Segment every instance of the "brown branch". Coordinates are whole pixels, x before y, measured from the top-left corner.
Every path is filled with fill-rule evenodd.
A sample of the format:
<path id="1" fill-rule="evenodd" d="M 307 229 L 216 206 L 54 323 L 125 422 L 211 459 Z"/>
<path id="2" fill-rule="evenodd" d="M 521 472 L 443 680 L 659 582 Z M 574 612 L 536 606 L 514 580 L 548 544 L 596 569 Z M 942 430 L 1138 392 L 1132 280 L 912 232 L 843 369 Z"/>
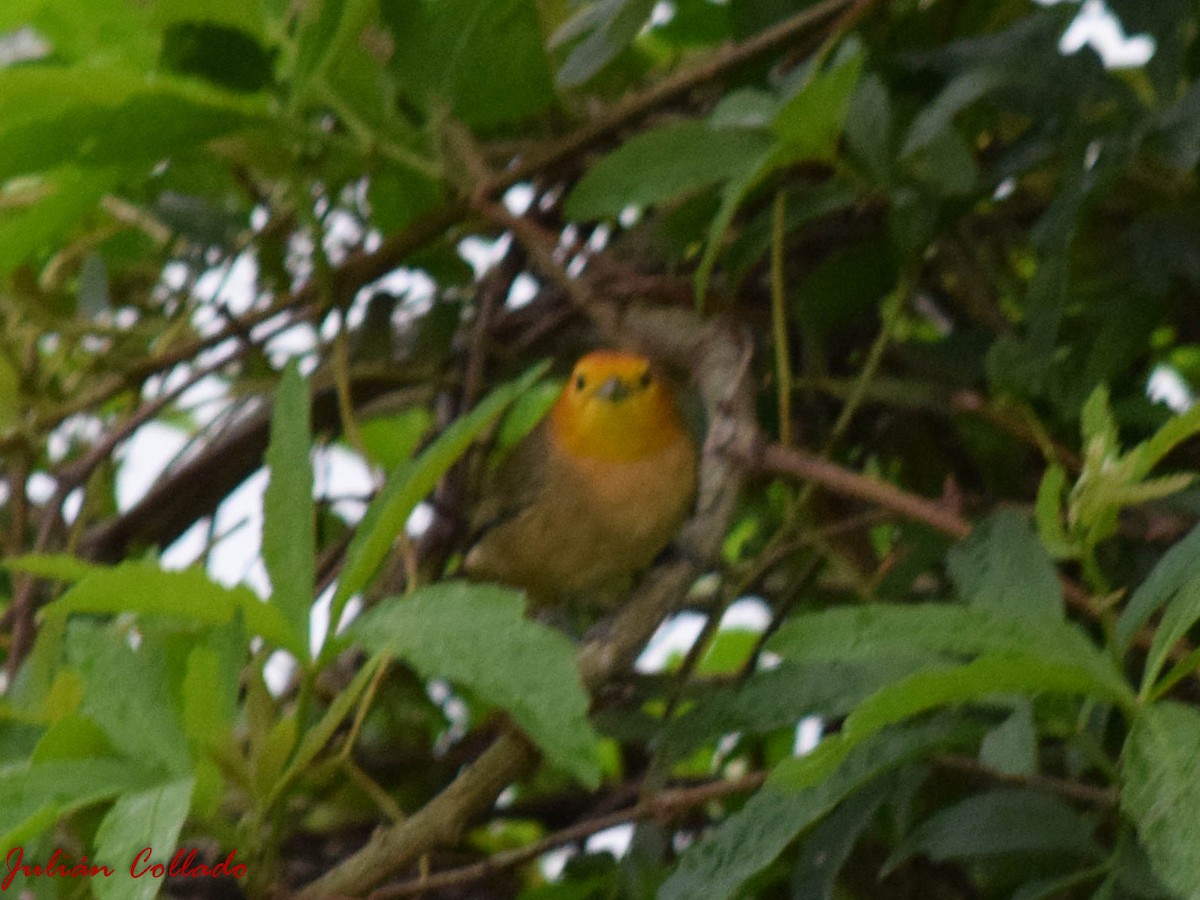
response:
<path id="1" fill-rule="evenodd" d="M 777 444 L 770 444 L 758 450 L 757 459 L 748 460 L 763 472 L 797 478 L 820 485 L 839 494 L 867 501 L 895 512 L 907 519 L 925 524 L 955 539 L 965 538 L 973 529 L 970 521 L 935 502 L 904 491 L 889 483 L 849 470 L 797 448 L 784 447 Z"/>
<path id="2" fill-rule="evenodd" d="M 1066 779 L 1036 773 L 1020 775 L 1000 772 L 985 765 L 973 757 L 947 754 L 933 756 L 929 761 L 938 768 L 984 778 L 1001 783 L 1055 794 L 1068 799 L 1104 809 L 1114 809 L 1119 801 L 1119 791 L 1115 788 L 1104 788 Z"/>
<path id="3" fill-rule="evenodd" d="M 681 812 L 730 795 L 750 792 L 761 786 L 767 775 L 759 771 L 732 781 L 723 780 L 692 787 L 664 791 L 623 810 L 587 819 L 520 848 L 496 854 L 477 863 L 379 889 L 370 894 L 368 900 L 387 900 L 477 882 L 528 861 L 558 847 L 576 842 L 602 831 L 629 822 L 652 818 L 667 819 Z"/>

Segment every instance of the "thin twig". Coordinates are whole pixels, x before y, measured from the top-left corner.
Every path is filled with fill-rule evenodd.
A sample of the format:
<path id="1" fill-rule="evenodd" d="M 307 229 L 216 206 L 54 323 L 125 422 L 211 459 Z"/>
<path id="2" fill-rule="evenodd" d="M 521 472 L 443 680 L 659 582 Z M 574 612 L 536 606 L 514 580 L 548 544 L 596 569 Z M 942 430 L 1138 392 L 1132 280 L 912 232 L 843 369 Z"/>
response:
<path id="1" fill-rule="evenodd" d="M 730 795 L 745 793 L 759 788 L 765 779 L 765 773 L 758 772 L 730 781 L 718 781 L 694 787 L 664 791 L 621 811 L 588 819 L 554 833 L 523 847 L 497 854 L 474 864 L 385 887 L 371 893 L 368 900 L 388 900 L 480 881 L 535 858 L 555 848 L 576 842 L 607 829 L 629 822 L 652 818 L 668 818 L 678 813 Z"/>

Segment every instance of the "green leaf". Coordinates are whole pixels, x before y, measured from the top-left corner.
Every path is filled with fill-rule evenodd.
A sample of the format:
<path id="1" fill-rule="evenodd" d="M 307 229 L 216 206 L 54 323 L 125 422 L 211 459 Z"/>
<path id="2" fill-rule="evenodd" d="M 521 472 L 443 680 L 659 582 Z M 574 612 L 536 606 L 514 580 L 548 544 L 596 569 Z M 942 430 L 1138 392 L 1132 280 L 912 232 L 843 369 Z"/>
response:
<path id="1" fill-rule="evenodd" d="M 988 608 L 1017 617 L 1058 621 L 1063 619 L 1065 610 L 1061 587 L 1053 563 L 1023 516 L 1013 510 L 1001 510 L 981 521 L 968 537 L 952 548 L 947 555 L 947 568 L 960 596 L 971 605 Z"/>
<path id="2" fill-rule="evenodd" d="M 844 661 L 895 658 L 969 658 L 991 653 L 994 658 L 1032 658 L 1053 667 L 1064 666 L 1090 681 L 1092 690 L 1130 704 L 1133 695 L 1119 671 L 1080 629 L 1069 623 L 1020 618 L 985 608 L 927 604 L 912 606 L 877 604 L 860 608 L 840 608 L 794 616 L 785 623 L 768 644 L 768 648 L 793 661 L 839 660 Z"/>
<path id="3" fill-rule="evenodd" d="M 427 677 L 442 677 L 466 686 L 485 700 L 507 711 L 518 725 L 545 753 L 549 760 L 592 788 L 600 778 L 598 738 L 586 719 L 589 702 L 575 666 L 573 645 L 560 633 L 524 617 L 522 594 L 490 585 L 447 582 L 421 588 L 406 599 L 388 599 L 354 623 L 349 634 L 354 640 L 373 650 L 386 649 Z"/>
<path id="4" fill-rule="evenodd" d="M 161 885 L 160 880 L 152 877 L 133 878 L 131 866 L 145 848 L 152 848 L 152 861 L 166 865 L 170 860 L 189 809 L 194 782 L 190 776 L 146 790 L 121 796 L 101 822 L 96 834 L 96 849 L 94 859 L 98 864 L 107 864 L 116 871 L 113 878 L 95 878 L 91 883 L 98 900 L 149 900 L 157 895 Z M 144 856 L 139 861 L 148 864 L 151 860 Z"/>
<path id="5" fill-rule="evenodd" d="M 433 416 L 425 407 L 411 407 L 393 415 L 371 418 L 360 425 L 360 437 L 371 462 L 391 470 L 409 460 L 433 424 Z"/>
<path id="6" fill-rule="evenodd" d="M 826 71 L 814 73 L 805 86 L 781 108 L 773 124 L 773 128 L 787 155 L 793 160 L 802 159 L 828 160 L 834 157 L 851 98 L 865 59 L 857 44 Z"/>
<path id="7" fill-rule="evenodd" d="M 46 174 L 30 187 L 28 202 L 9 205 L 0 210 L 0 274 L 6 273 L 35 254 L 46 252 L 60 243 L 63 232 L 78 222 L 121 178 L 116 167 L 83 169 L 65 166 Z M 6 360 L 6 365 L 0 368 L 0 391 L 4 391 L 0 400 L 0 427 L 14 415 L 13 402 L 17 396 L 15 374 Z"/>
<path id="8" fill-rule="evenodd" d="M 583 84 L 610 62 L 631 43 L 650 17 L 656 0 L 601 0 L 584 8 L 575 18 L 567 22 L 553 37 L 552 43 L 558 44 L 590 29 L 590 33 L 574 47 L 556 75 L 556 82 L 563 87 L 573 87 Z"/>
<path id="9" fill-rule="evenodd" d="M 896 728 L 875 736 L 857 747 L 846 751 L 835 737 L 827 740 L 809 756 L 785 760 L 743 807 L 684 853 L 676 870 L 660 889 L 657 900 L 720 900 L 739 895 L 739 890 L 747 880 L 774 861 L 802 830 L 830 813 L 836 806 L 871 783 L 877 776 L 933 749 L 944 747 L 955 740 L 955 733 L 945 720 L 934 720 L 915 727 Z"/>
<path id="10" fill-rule="evenodd" d="M 212 581 L 202 569 L 194 567 L 178 571 L 167 571 L 150 562 L 130 561 L 111 568 L 96 567 L 58 599 L 45 607 L 42 614 L 47 617 L 64 616 L 74 613 L 114 613 L 128 612 L 144 615 L 164 615 L 209 625 L 219 625 L 229 623 L 239 609 L 245 618 L 248 630 L 273 644 L 285 647 L 302 659 L 306 652 L 277 609 L 263 602 L 247 587 L 239 585 L 229 589 Z"/>
<path id="11" fill-rule="evenodd" d="M 667 725 L 659 740 L 659 752 L 668 760 L 682 759 L 705 743 L 732 732 L 762 733 L 793 725 L 806 715 L 818 715 L 829 718 L 845 716 L 860 702 L 883 686 L 904 677 L 923 665 L 922 661 L 885 659 L 853 663 L 824 662 L 801 664 L 785 663 L 775 668 L 755 672 L 739 687 L 708 691 L 696 701 L 696 705 Z"/>
<path id="12" fill-rule="evenodd" d="M 88 759 L 77 761 L 47 762 L 32 766 L 19 764 L 0 770 L 0 847 L 9 848 L 25 843 L 68 813 L 112 798 L 125 791 L 139 789 L 147 785 L 146 775 L 131 764 L 111 759 Z"/>
<path id="13" fill-rule="evenodd" d="M 837 896 L 837 877 L 859 838 L 872 821 L 879 809 L 895 790 L 895 779 L 883 776 L 863 789 L 852 794 L 802 839 L 797 853 L 798 859 L 792 874 L 790 900 L 834 900 Z"/>
<path id="14" fill-rule="evenodd" d="M 272 786 L 265 805 L 271 806 L 282 793 L 317 757 L 338 731 L 346 717 L 352 712 L 360 697 L 385 661 L 387 655 L 385 651 L 380 651 L 364 664 L 355 675 L 350 684 L 336 695 L 317 723 L 306 731 L 286 770 L 282 773 Z"/>
<path id="15" fill-rule="evenodd" d="M 908 157 L 934 144 L 942 135 L 953 130 L 953 119 L 959 112 L 1006 82 L 1012 76 L 998 67 L 981 66 L 969 70 L 951 80 L 937 97 L 919 113 L 912 123 L 906 136 L 901 152 L 901 157 Z"/>
<path id="16" fill-rule="evenodd" d="M 148 166 L 181 153 L 189 153 L 208 139 L 242 128 L 264 116 L 265 105 L 186 79 L 173 78 L 161 73 L 151 80 L 140 73 L 114 68 L 77 68 L 40 66 L 0 69 L 0 170 L 10 176 L 67 167 L 135 169 L 140 173 Z"/>
<path id="17" fill-rule="evenodd" d="M 211 747 L 220 743 L 229 733 L 235 711 L 237 682 L 230 684 L 223 667 L 220 655 L 213 647 L 198 646 L 189 655 L 183 685 L 182 723 L 185 733 L 194 746 Z"/>
<path id="18" fill-rule="evenodd" d="M 1003 774 L 1018 776 L 1031 775 L 1037 771 L 1037 733 L 1031 704 L 1026 698 L 1015 698 L 1013 711 L 1005 721 L 987 733 L 980 746 L 979 759 L 987 767 Z"/>
<path id="19" fill-rule="evenodd" d="M 1141 699 L 1146 699 L 1158 678 L 1171 650 L 1200 619 L 1200 573 L 1183 584 L 1169 601 L 1160 622 L 1155 630 L 1151 646 L 1147 654 L 1140 693 Z"/>
<path id="20" fill-rule="evenodd" d="M 1062 517 L 1062 499 L 1066 481 L 1066 473 L 1062 466 L 1055 464 L 1048 466 L 1039 485 L 1036 503 L 1035 514 L 1039 537 L 1044 547 L 1056 559 L 1068 559 L 1073 557 L 1074 549 L 1063 526 Z"/>
<path id="21" fill-rule="evenodd" d="M 66 661 L 83 675 L 85 688 L 80 711 L 101 727 L 116 750 L 124 756 L 138 761 L 150 771 L 182 775 L 190 771 L 190 754 L 181 719 L 172 691 L 167 661 L 161 643 L 146 641 L 136 651 L 129 646 L 123 632 L 77 621 L 68 630 L 66 641 Z"/>
<path id="22" fill-rule="evenodd" d="M 347 550 L 345 561 L 331 605 L 329 635 L 334 635 L 347 601 L 368 584 L 404 527 L 411 512 L 433 489 L 438 481 L 482 432 L 488 428 L 513 401 L 532 386 L 548 367 L 545 363 L 532 368 L 516 380 L 496 388 L 473 410 L 453 423 L 414 460 L 402 464 L 393 471 L 384 487 L 368 508 Z M 336 642 L 327 639 L 322 652 L 323 660 L 331 652 Z"/>
<path id="23" fill-rule="evenodd" d="M 890 181 L 894 154 L 892 147 L 892 112 L 887 86 L 879 76 L 873 73 L 861 78 L 850 99 L 845 116 L 844 130 L 847 144 L 851 152 L 860 159 L 872 177 L 881 184 L 886 184 Z"/>
<path id="24" fill-rule="evenodd" d="M 1007 853 L 1041 853 L 1064 854 L 1095 859 L 1102 855 L 1092 836 L 1095 826 L 1056 797 L 1046 793 L 1014 788 L 1002 788 L 971 796 L 955 804 L 942 808 L 908 834 L 892 854 L 884 868 L 888 872 L 905 859 L 919 854 L 937 862 Z"/>
<path id="25" fill-rule="evenodd" d="M 738 128 L 713 129 L 700 122 L 688 122 L 661 127 L 637 134 L 588 170 L 568 197 L 563 211 L 571 219 L 589 219 L 615 216 L 628 206 L 646 206 L 677 198 L 738 176 L 752 168 L 771 145 L 768 137 L 762 130 Z"/>
<path id="26" fill-rule="evenodd" d="M 1200 712 L 1178 703 L 1164 701 L 1143 708 L 1135 720 L 1122 755 L 1122 806 L 1137 825 L 1140 841 L 1147 851 L 1155 871 L 1164 884 L 1182 897 L 1200 896 L 1200 822 L 1195 813 L 1200 806 L 1200 756 L 1195 752 L 1200 743 Z"/>
<path id="27" fill-rule="evenodd" d="M 1100 680 L 1090 666 L 1048 660 L 1020 652 L 998 652 L 985 654 L 965 665 L 925 669 L 882 689 L 859 705 L 846 720 L 841 735 L 850 744 L 885 727 L 930 709 L 1016 693 L 1033 696 L 1044 692 L 1078 694 L 1110 701 L 1127 710 L 1133 709 L 1136 701 L 1126 684 L 1108 679 Z"/>
<path id="28" fill-rule="evenodd" d="M 35 553 L 6 558 L 3 562 L 3 566 L 10 571 L 24 572 L 42 578 L 72 583 L 79 581 L 101 568 L 78 557 L 67 554 L 39 554 Z"/>
<path id="29" fill-rule="evenodd" d="M 163 32 L 160 62 L 163 69 L 183 75 L 202 78 L 217 86 L 240 92 L 255 92 L 270 86 L 273 74 L 273 63 L 271 55 L 252 34 L 230 25 L 205 21 L 175 21 Z"/>
<path id="30" fill-rule="evenodd" d="M 1135 633 L 1160 608 L 1171 599 L 1180 588 L 1200 573 L 1200 525 L 1166 552 L 1130 598 L 1118 619 L 1114 631 L 1114 644 L 1122 652 L 1127 649 Z"/>
<path id="31" fill-rule="evenodd" d="M 396 43 L 392 66 L 416 103 L 446 106 L 461 120 L 473 127 L 486 128 L 523 120 L 545 109 L 555 98 L 535 5 L 521 0 L 384 0 L 381 11 Z"/>
<path id="32" fill-rule="evenodd" d="M 264 517 L 261 554 L 273 587 L 270 603 L 281 611 L 294 636 L 289 645 L 308 648 L 310 615 L 315 583 L 315 545 L 316 537 L 313 498 L 313 473 L 310 459 L 311 433 L 309 391 L 294 361 L 286 367 L 277 390 L 271 423 L 270 440 L 265 457 L 270 474 L 264 497 Z M 307 651 L 300 659 L 309 658 Z"/>
<path id="33" fill-rule="evenodd" d="M 707 295 L 710 276 L 719 254 L 727 231 L 738 209 L 751 192 L 763 182 L 784 161 L 778 148 L 774 146 L 748 162 L 739 174 L 732 178 L 724 185 L 720 207 L 710 224 L 706 240 L 705 251 L 697 268 L 694 280 L 697 303 L 702 306 Z"/>

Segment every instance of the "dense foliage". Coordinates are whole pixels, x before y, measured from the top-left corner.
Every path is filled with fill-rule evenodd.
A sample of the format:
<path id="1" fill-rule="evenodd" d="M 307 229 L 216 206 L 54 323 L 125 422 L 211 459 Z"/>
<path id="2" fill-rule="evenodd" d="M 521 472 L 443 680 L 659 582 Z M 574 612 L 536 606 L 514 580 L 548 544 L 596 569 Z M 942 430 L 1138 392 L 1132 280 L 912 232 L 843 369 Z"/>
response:
<path id="1" fill-rule="evenodd" d="M 4 693 L 0 700 L 0 875 L 37 897 L 298 896 L 789 898 L 1200 897 L 1200 648 L 1200 493 L 1193 483 L 1200 409 L 1188 405 L 1200 377 L 1200 14 L 1192 0 L 1112 0 L 1108 50 L 1125 35 L 1149 60 L 1112 66 L 1078 36 L 1100 5 L 999 0 L 5 0 L 0 6 L 0 422 Z M 598 343 L 640 347 L 688 382 L 708 430 L 697 516 L 619 611 L 591 629 L 586 608 L 551 622 L 526 618 L 519 593 L 456 579 L 470 499 L 490 456 L 535 423 L 575 356 Z M 679 611 L 706 622 L 696 643 L 659 666 L 631 664 L 660 622 Z M 175 436 L 155 482 L 133 491 L 134 447 L 149 434 Z M 249 573 L 219 563 L 231 546 L 255 547 L 261 520 L 261 552 Z M 1153 374 L 1175 382 L 1175 412 L 1146 395 Z M 370 467 L 374 488 L 340 489 L 331 474 Z M 629 843 L 618 855 L 591 837 L 622 824 Z"/>

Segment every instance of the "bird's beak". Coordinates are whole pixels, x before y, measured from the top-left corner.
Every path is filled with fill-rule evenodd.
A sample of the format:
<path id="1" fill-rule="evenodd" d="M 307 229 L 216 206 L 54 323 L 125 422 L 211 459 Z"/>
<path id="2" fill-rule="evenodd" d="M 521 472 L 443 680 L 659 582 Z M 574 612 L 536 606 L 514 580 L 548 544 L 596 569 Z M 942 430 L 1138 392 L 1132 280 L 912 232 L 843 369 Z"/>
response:
<path id="1" fill-rule="evenodd" d="M 621 379 L 615 376 L 611 376 L 600 385 L 595 392 L 595 396 L 614 402 L 618 402 L 630 396 L 632 392 L 627 384 Z"/>

